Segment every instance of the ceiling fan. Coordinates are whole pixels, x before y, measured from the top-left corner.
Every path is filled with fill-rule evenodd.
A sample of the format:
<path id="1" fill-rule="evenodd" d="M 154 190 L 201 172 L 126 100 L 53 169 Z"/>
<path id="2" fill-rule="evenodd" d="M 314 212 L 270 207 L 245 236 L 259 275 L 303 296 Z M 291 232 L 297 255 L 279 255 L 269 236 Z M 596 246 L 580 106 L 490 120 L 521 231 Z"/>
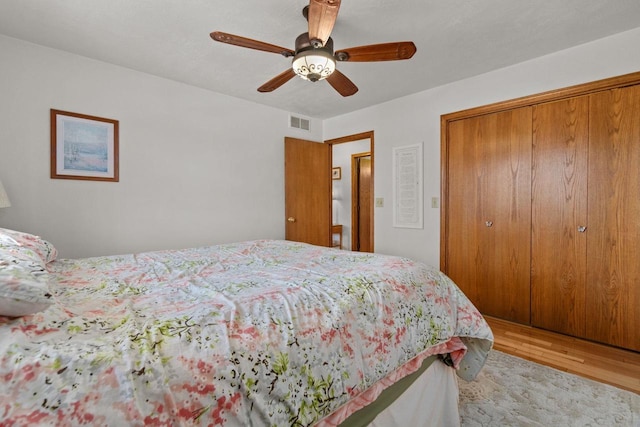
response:
<path id="1" fill-rule="evenodd" d="M 330 36 L 336 20 L 341 0 L 310 0 L 310 4 L 303 9 L 303 16 L 308 20 L 308 32 L 301 34 L 296 38 L 294 50 L 239 36 L 217 31 L 210 33 L 212 39 L 219 42 L 269 52 L 280 54 L 287 58 L 293 57 L 292 66 L 288 69 L 259 87 L 258 92 L 270 92 L 278 88 L 297 75 L 304 79 L 313 82 L 326 79 L 333 88 L 343 96 L 351 96 L 359 90 L 356 85 L 336 68 L 336 61 L 365 62 L 403 60 L 411 58 L 417 50 L 414 42 L 408 41 L 368 45 L 333 51 L 333 41 Z"/>

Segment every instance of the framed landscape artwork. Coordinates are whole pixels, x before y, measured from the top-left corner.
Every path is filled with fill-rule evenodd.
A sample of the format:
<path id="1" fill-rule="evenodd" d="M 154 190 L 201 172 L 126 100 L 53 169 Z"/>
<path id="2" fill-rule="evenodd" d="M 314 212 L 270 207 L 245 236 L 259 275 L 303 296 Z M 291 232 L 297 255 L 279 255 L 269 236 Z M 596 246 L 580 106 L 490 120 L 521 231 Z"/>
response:
<path id="1" fill-rule="evenodd" d="M 51 123 L 51 179 L 70 179 L 104 181 L 119 182 L 118 154 L 119 152 L 118 141 L 119 122 L 115 120 L 51 109 L 50 117 Z"/>

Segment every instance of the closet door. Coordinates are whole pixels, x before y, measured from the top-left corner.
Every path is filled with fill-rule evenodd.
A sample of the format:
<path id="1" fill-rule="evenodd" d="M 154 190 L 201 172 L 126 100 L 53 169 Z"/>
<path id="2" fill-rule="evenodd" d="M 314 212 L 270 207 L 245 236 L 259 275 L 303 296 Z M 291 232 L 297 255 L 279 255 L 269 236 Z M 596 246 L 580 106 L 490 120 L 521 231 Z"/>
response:
<path id="1" fill-rule="evenodd" d="M 587 259 L 587 277 L 588 289 L 586 301 L 588 317 L 586 336 L 591 339 L 635 350 L 640 352 L 640 145 L 640 86 L 632 86 L 598 93 L 591 95 L 590 104 L 589 180 L 588 207 L 589 213 Z"/>
<path id="2" fill-rule="evenodd" d="M 527 324 L 530 322 L 530 291 L 529 278 L 530 272 L 531 134 L 531 107 L 525 107 L 508 111 L 460 120 L 450 123 L 447 168 L 447 212 L 445 238 L 446 273 L 455 281 L 483 314 Z"/>
<path id="3" fill-rule="evenodd" d="M 587 218 L 587 182 L 589 115 L 589 98 L 585 96 L 533 106 L 532 200 L 531 322 L 533 326 L 539 327 L 576 336 L 585 336 L 585 289 L 587 238 L 586 234 Z"/>

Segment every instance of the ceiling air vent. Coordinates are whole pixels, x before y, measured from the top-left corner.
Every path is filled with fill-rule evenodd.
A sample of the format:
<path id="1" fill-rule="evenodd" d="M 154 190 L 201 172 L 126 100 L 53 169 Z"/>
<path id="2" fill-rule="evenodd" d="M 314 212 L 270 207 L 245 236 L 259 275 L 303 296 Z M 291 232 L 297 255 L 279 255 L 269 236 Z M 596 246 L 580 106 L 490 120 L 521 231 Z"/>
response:
<path id="1" fill-rule="evenodd" d="M 310 120 L 305 118 L 293 116 L 294 115 L 290 115 L 290 118 L 289 127 L 303 130 L 308 131 L 310 131 Z"/>

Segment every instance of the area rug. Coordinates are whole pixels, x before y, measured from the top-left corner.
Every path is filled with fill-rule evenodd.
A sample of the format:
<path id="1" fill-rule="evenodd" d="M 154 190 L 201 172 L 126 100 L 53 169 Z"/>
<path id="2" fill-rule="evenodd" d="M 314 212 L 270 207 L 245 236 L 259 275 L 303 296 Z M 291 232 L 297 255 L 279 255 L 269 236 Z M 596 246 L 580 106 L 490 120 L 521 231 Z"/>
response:
<path id="1" fill-rule="evenodd" d="M 611 386 L 586 379 L 500 352 L 493 350 L 485 366 L 477 379 L 471 382 L 459 380 L 461 424 L 465 427 L 486 426 L 613 426 L 640 427 L 640 395 Z"/>

